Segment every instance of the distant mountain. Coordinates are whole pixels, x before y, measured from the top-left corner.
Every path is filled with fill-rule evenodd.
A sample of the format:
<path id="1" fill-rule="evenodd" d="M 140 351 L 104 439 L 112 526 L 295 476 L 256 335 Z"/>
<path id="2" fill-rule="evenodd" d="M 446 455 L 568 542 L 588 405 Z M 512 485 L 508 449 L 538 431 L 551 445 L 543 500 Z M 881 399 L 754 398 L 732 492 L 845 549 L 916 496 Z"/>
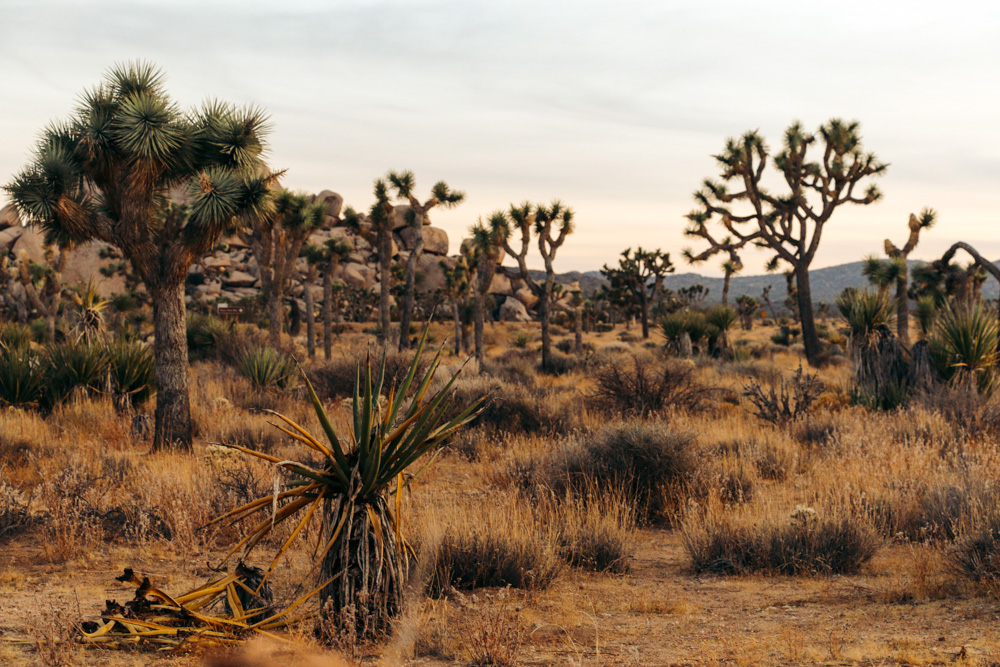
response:
<path id="1" fill-rule="evenodd" d="M 817 269 L 810 272 L 810 280 L 814 303 L 825 302 L 832 304 L 840 293 L 847 287 L 865 288 L 869 283 L 862 273 L 863 262 L 859 261 L 835 266 Z M 771 285 L 770 299 L 776 304 L 783 302 L 786 297 L 785 276 L 781 273 L 756 275 L 734 276 L 731 282 L 730 293 L 731 300 L 742 294 L 758 297 L 766 286 Z M 718 277 L 709 277 L 694 273 L 677 273 L 666 277 L 664 285 L 673 291 L 700 283 L 709 289 L 708 301 L 718 302 L 721 298 L 723 279 Z M 557 273 L 557 281 L 563 283 L 579 282 L 585 293 L 590 293 L 605 283 L 599 271 Z M 1000 292 L 997 282 L 991 279 L 983 285 L 983 297 L 996 298 Z M 531 272 L 537 276 L 544 276 L 544 272 Z M 922 262 L 909 261 L 911 267 Z"/>

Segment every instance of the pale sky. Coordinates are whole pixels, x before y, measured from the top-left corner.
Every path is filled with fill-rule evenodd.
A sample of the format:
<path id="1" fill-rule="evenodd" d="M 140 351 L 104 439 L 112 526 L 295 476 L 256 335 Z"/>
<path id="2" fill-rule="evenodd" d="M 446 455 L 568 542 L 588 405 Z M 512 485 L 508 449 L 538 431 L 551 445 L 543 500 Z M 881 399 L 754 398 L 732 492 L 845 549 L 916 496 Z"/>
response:
<path id="1" fill-rule="evenodd" d="M 431 216 L 451 236 L 452 250 L 477 217 L 513 202 L 561 199 L 577 212 L 577 230 L 558 254 L 557 270 L 590 270 L 615 261 L 622 248 L 638 245 L 668 250 L 682 273 L 683 217 L 693 206 L 691 194 L 704 178 L 718 175 L 713 158 L 728 137 L 759 128 L 777 150 L 783 128 L 796 119 L 813 129 L 833 116 L 860 120 L 866 147 L 892 166 L 879 183 L 886 197 L 878 204 L 841 210 L 827 227 L 815 268 L 851 261 L 880 250 L 887 235 L 901 245 L 908 214 L 929 205 L 940 211 L 939 226 L 925 235 L 914 257 L 932 258 L 957 239 L 970 242 L 991 258 L 1000 257 L 1000 4 L 983 2 L 788 2 L 484 1 L 474 0 L 223 2 L 208 0 L 60 2 L 0 0 L 0 177 L 5 183 L 25 161 L 34 138 L 47 121 L 69 115 L 80 91 L 97 83 L 114 62 L 146 58 L 165 70 L 169 92 L 185 107 L 210 97 L 263 106 L 273 117 L 271 162 L 288 170 L 286 186 L 309 191 L 333 189 L 358 209 L 370 206 L 372 181 L 390 169 L 412 169 L 422 195 L 440 178 L 468 195 L 459 208 Z M 766 255 L 747 257 L 747 273 L 759 272 Z M 694 270 L 717 274 L 715 261 Z"/>

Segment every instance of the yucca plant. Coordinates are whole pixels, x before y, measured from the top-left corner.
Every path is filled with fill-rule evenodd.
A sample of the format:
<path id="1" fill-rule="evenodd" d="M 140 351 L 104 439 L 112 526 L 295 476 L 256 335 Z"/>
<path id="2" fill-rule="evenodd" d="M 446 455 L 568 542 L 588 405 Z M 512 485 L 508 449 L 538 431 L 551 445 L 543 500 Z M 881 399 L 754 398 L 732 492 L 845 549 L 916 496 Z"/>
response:
<path id="1" fill-rule="evenodd" d="M 12 405 L 17 406 L 35 403 L 39 398 L 44 379 L 43 370 L 36 355 L 31 351 L 29 345 L 4 347 L 0 345 L 0 405 Z"/>
<path id="2" fill-rule="evenodd" d="M 938 314 L 938 308 L 933 296 L 923 296 L 917 299 L 916 306 L 916 316 L 921 333 L 925 337 L 931 333 Z"/>
<path id="3" fill-rule="evenodd" d="M 24 325 L 11 323 L 0 327 L 0 350 L 14 350 L 29 347 L 32 339 L 32 333 L 29 327 Z"/>
<path id="4" fill-rule="evenodd" d="M 950 383 L 968 388 L 974 388 L 982 395 L 991 395 L 997 386 L 996 364 L 998 360 L 997 347 L 999 331 L 996 317 L 979 302 L 972 305 L 953 309 L 948 307 L 939 316 L 930 340 L 930 346 L 932 357 L 941 375 Z"/>
<path id="5" fill-rule="evenodd" d="M 457 372 L 444 387 L 427 397 L 440 362 L 439 351 L 412 392 L 426 338 L 426 332 L 404 381 L 389 392 L 387 401 L 379 402 L 384 376 L 373 377 L 369 358 L 354 387 L 352 430 L 341 440 L 307 377 L 301 374 L 324 436 L 316 437 L 284 415 L 273 413 L 282 423 L 277 428 L 308 448 L 310 457 L 321 456 L 321 465 L 281 459 L 242 446 L 225 445 L 282 467 L 290 476 L 282 489 L 232 510 L 212 522 L 228 521 L 232 524 L 255 515 L 260 519 L 230 551 L 226 559 L 242 550 L 244 559 L 278 524 L 296 517 L 296 525 L 268 568 L 264 581 L 294 541 L 315 518 L 321 527 L 317 548 L 323 617 L 336 628 L 369 637 L 384 635 L 402 609 L 405 584 L 409 566 L 408 547 L 402 532 L 402 491 L 417 476 L 407 471 L 477 415 L 484 398 L 474 401 L 449 420 L 446 416 Z"/>
<path id="6" fill-rule="evenodd" d="M 100 391 L 105 380 L 108 366 L 108 356 L 103 348 L 81 341 L 70 341 L 50 346 L 46 351 L 43 364 L 44 368 L 44 385 L 41 398 L 43 406 L 50 409 L 67 398 L 78 387 L 90 392 Z"/>
<path id="7" fill-rule="evenodd" d="M 105 326 L 104 313 L 110 302 L 102 298 L 92 278 L 79 286 L 71 295 L 75 307 L 77 320 L 76 325 L 79 336 L 86 341 L 94 341 L 103 331 Z"/>
<path id="8" fill-rule="evenodd" d="M 143 403 L 152 395 L 155 384 L 154 361 L 151 349 L 142 342 L 119 339 L 109 345 L 106 350 L 112 397 L 115 405 L 120 411 Z"/>
<path id="9" fill-rule="evenodd" d="M 252 346 L 242 351 L 236 361 L 235 368 L 240 375 L 250 381 L 251 385 L 256 389 L 279 388 L 284 389 L 288 388 L 294 376 L 295 370 L 295 363 L 291 358 L 268 346 Z"/>
<path id="10" fill-rule="evenodd" d="M 213 355 L 221 339 L 232 327 L 222 320 L 212 315 L 189 314 L 186 321 L 186 334 L 188 351 L 193 359 L 209 357 Z"/>
<path id="11" fill-rule="evenodd" d="M 851 332 L 852 340 L 856 341 L 875 332 L 881 326 L 891 326 L 895 319 L 894 305 L 888 293 L 881 291 L 858 290 L 853 288 L 847 288 L 839 295 L 836 301 L 836 305 L 847 322 Z"/>

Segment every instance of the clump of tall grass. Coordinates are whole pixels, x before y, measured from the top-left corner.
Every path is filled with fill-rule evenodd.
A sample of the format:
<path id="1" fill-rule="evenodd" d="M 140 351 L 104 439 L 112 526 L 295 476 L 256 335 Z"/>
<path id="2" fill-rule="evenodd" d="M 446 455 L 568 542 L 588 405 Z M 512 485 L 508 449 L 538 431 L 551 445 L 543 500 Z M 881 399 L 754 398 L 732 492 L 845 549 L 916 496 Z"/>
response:
<path id="1" fill-rule="evenodd" d="M 294 360 L 271 347 L 263 346 L 246 348 L 236 361 L 235 368 L 238 374 L 247 379 L 253 388 L 258 389 L 278 388 L 283 389 L 288 388 L 292 382 L 296 371 Z"/>
<path id="2" fill-rule="evenodd" d="M 77 389 L 93 394 L 100 392 L 106 383 L 109 360 L 106 350 L 102 347 L 80 340 L 61 343 L 49 346 L 46 350 L 44 359 L 45 375 L 41 400 L 45 407 L 50 408 L 64 401 Z"/>
<path id="3" fill-rule="evenodd" d="M 439 540 L 429 535 L 421 548 L 433 550 L 432 564 L 428 587 L 429 594 L 434 597 L 446 595 L 452 589 L 467 590 L 484 587 L 506 587 L 526 589 L 544 589 L 555 579 L 563 565 L 554 539 L 555 531 L 538 519 L 527 504 L 514 495 L 499 504 L 491 503 L 465 508 L 454 508 L 444 520 Z"/>
<path id="4" fill-rule="evenodd" d="M 21 406 L 33 404 L 39 400 L 44 382 L 44 371 L 39 360 L 26 345 L 21 347 L 0 348 L 0 405 L 8 405 Z"/>
<path id="5" fill-rule="evenodd" d="M 108 368 L 110 380 L 110 388 L 115 405 L 120 409 L 141 405 L 151 396 L 155 388 L 154 358 L 151 349 L 140 342 L 121 339 L 113 342 L 107 347 Z"/>
<path id="6" fill-rule="evenodd" d="M 683 540 L 694 570 L 724 575 L 757 573 L 773 575 L 840 574 L 855 572 L 875 555 L 881 543 L 876 531 L 857 515 L 844 510 L 824 515 L 811 508 L 799 506 L 784 518 L 772 516 L 762 517 L 754 515 L 755 508 L 738 515 L 716 508 L 689 512 L 681 526 Z"/>

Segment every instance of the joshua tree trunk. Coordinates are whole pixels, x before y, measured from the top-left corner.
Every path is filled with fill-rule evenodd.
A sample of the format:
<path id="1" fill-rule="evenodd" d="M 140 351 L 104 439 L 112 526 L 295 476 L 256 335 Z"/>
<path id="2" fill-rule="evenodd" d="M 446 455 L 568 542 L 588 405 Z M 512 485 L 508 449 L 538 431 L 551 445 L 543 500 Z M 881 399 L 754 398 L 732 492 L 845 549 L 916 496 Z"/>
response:
<path id="1" fill-rule="evenodd" d="M 483 349 L 484 341 L 484 332 L 485 310 L 484 296 L 477 289 L 474 298 L 474 337 L 475 357 L 478 363 L 482 364 L 484 353 Z"/>
<path id="2" fill-rule="evenodd" d="M 325 532 L 327 541 L 343 520 L 341 532 L 321 563 L 320 581 L 335 579 L 320 592 L 321 614 L 326 623 L 323 630 L 328 639 L 334 639 L 346 632 L 361 638 L 381 638 L 390 632 L 393 620 L 402 612 L 408 568 L 406 553 L 397 541 L 392 516 L 383 497 L 378 495 L 373 501 L 363 505 L 340 499 L 325 501 Z"/>
<path id="3" fill-rule="evenodd" d="M 331 272 L 328 268 L 323 275 L 323 338 L 324 356 L 326 360 L 330 360 L 332 356 L 332 326 L 333 298 L 332 277 Z"/>
<path id="4" fill-rule="evenodd" d="M 459 305 L 457 301 L 452 301 L 452 311 L 455 329 L 455 352 L 456 356 L 460 355 L 462 346 L 462 329 L 461 325 Z"/>
<path id="5" fill-rule="evenodd" d="M 415 216 L 411 229 L 415 231 L 415 243 L 407 262 L 403 304 L 400 315 L 400 328 L 399 351 L 407 350 L 410 345 L 410 326 L 415 304 L 415 278 L 417 262 L 422 254 L 424 246 L 423 236 L 421 227 L 422 223 L 422 216 Z"/>
<path id="6" fill-rule="evenodd" d="M 582 355 L 583 348 L 582 345 L 583 323 L 583 315 L 581 307 L 574 310 L 575 317 L 574 320 L 574 351 L 577 356 Z"/>
<path id="7" fill-rule="evenodd" d="M 544 285 L 539 305 L 539 315 L 541 323 L 542 345 L 542 358 L 541 365 L 544 370 L 549 370 L 551 362 L 551 342 L 550 323 L 551 301 L 552 286 L 553 280 L 550 274 Z"/>
<path id="8" fill-rule="evenodd" d="M 380 338 L 383 345 L 388 345 L 389 341 L 391 320 L 390 303 L 391 291 L 391 263 L 392 231 L 387 229 L 379 231 L 380 284 L 379 310 Z"/>
<path id="9" fill-rule="evenodd" d="M 270 290 L 267 296 L 267 300 L 269 320 L 268 326 L 269 336 L 269 344 L 273 347 L 277 347 L 280 343 L 280 337 L 282 329 L 283 309 L 277 294 Z"/>
<path id="10" fill-rule="evenodd" d="M 820 352 L 820 345 L 815 323 L 812 306 L 811 291 L 808 267 L 803 264 L 796 268 L 795 275 L 797 287 L 797 301 L 801 328 L 806 357 L 809 364 L 815 367 L 818 363 L 818 359 Z"/>
<path id="11" fill-rule="evenodd" d="M 642 331 L 642 336 L 644 340 L 649 338 L 648 315 L 648 299 L 646 294 L 645 287 L 643 287 L 640 298 L 641 319 Z"/>
<path id="12" fill-rule="evenodd" d="M 173 447 L 190 450 L 192 443 L 188 381 L 188 357 L 183 283 L 172 285 L 158 285 L 149 289 L 153 304 L 154 336 L 154 368 L 157 387 L 157 396 L 155 412 L 155 436 L 153 446 L 154 451 Z"/>
<path id="13" fill-rule="evenodd" d="M 903 346 L 908 348 L 910 345 L 909 330 L 909 310 L 908 281 L 906 273 L 897 278 L 896 283 L 897 328 L 897 336 L 900 342 Z"/>
<path id="14" fill-rule="evenodd" d="M 310 266 L 310 271 L 303 285 L 304 288 L 305 314 L 307 343 L 307 354 L 310 359 L 314 358 L 316 349 L 314 299 L 311 288 L 315 277 L 315 270 Z"/>
<path id="15" fill-rule="evenodd" d="M 722 306 L 728 306 L 728 301 L 730 289 L 731 282 L 732 272 L 727 269 L 724 274 L 724 280 L 722 294 Z"/>

